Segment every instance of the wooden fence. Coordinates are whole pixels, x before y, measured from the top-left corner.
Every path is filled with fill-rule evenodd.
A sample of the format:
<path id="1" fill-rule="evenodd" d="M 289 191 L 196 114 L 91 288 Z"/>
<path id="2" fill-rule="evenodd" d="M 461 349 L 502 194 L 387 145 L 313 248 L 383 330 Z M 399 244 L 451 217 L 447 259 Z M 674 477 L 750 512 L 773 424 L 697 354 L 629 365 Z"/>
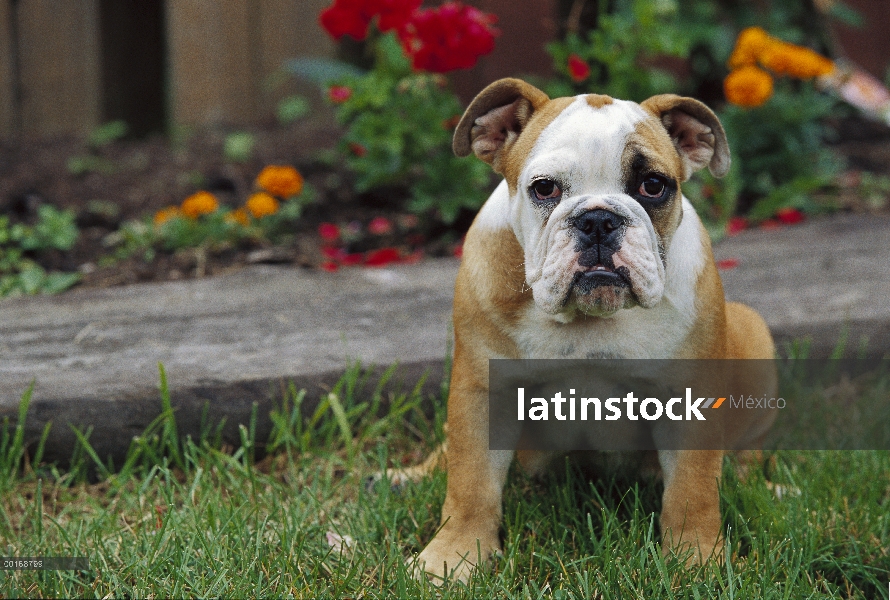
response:
<path id="1" fill-rule="evenodd" d="M 335 47 L 317 23 L 318 14 L 331 0 L 0 0 L 0 138 L 22 135 L 84 134 L 103 121 L 125 119 L 135 133 L 169 130 L 170 126 L 245 125 L 270 117 L 279 98 L 300 88 L 294 82 L 275 77 L 284 61 L 297 56 L 333 56 Z M 558 15 L 579 0 L 471 0 L 473 4 L 498 16 L 501 33 L 494 51 L 471 70 L 454 74 L 455 87 L 464 101 L 497 77 L 532 73 L 547 75 L 551 65 L 543 44 L 558 34 Z M 890 37 L 883 34 L 890 22 L 887 0 L 845 0 L 865 17 L 865 29 L 836 28 L 836 38 L 847 55 L 881 77 L 890 62 Z"/>
<path id="2" fill-rule="evenodd" d="M 323 0 L 0 0 L 0 136 L 86 132 L 105 120 L 123 118 L 138 132 L 161 129 L 164 125 L 244 124 L 268 115 L 284 91 L 272 85 L 281 62 L 296 56 L 332 55 L 333 45 L 316 24 L 318 12 L 329 2 Z"/>

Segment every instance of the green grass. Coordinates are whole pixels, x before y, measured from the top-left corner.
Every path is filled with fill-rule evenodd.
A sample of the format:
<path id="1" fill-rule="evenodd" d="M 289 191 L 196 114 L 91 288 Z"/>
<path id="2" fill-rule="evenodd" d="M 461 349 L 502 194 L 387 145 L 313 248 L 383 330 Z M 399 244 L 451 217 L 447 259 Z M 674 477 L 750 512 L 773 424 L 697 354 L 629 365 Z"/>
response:
<path id="1" fill-rule="evenodd" d="M 890 569 L 890 452 L 777 452 L 769 479 L 801 491 L 778 500 L 759 473 L 742 487 L 728 462 L 721 491 L 729 562 L 689 570 L 661 556 L 656 513 L 660 510 L 660 483 L 619 474 L 603 480 L 590 480 L 569 461 L 541 482 L 512 471 L 505 492 L 503 535 L 505 553 L 467 583 L 438 588 L 412 580 L 406 560 L 434 535 L 445 490 L 444 473 L 397 491 L 382 482 L 368 491 L 364 478 L 386 466 L 416 462 L 441 439 L 445 404 L 438 398 L 434 415 L 423 414 L 419 389 L 386 398 L 358 367 L 350 369 L 312 416 L 300 416 L 305 393 L 292 389 L 273 416 L 275 430 L 266 448 L 272 452 L 260 461 L 251 425 L 242 428 L 239 448 L 219 448 L 218 431 L 206 431 L 201 440 L 179 439 L 162 372 L 162 415 L 132 446 L 126 463 L 117 468 L 101 463 L 82 434 L 78 461 L 67 471 L 28 460 L 20 431 L 30 395 L 24 395 L 19 427 L 7 426 L 0 441 L 0 554 L 7 556 L 89 556 L 91 571 L 0 571 L 0 597 L 116 597 L 218 597 L 379 598 L 440 596 L 450 598 L 886 598 Z M 342 551 L 327 542 L 328 534 L 350 536 L 356 543 Z M 87 471 L 95 473 L 102 481 L 88 483 Z"/>

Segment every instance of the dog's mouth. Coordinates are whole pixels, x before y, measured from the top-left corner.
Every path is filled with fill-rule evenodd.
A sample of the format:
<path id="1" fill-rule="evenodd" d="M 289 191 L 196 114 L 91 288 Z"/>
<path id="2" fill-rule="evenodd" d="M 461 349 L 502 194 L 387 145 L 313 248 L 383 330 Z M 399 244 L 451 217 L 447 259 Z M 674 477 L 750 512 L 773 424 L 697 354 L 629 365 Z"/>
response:
<path id="1" fill-rule="evenodd" d="M 562 305 L 567 306 L 572 296 L 588 298 L 585 302 L 593 301 L 596 305 L 617 303 L 614 308 L 606 312 L 612 312 L 622 306 L 616 305 L 625 304 L 618 299 L 626 292 L 636 302 L 636 296 L 631 285 L 629 269 L 624 266 L 612 267 L 599 263 L 582 269 L 575 272 L 571 282 L 567 289 Z"/>
<path id="2" fill-rule="evenodd" d="M 629 271 L 627 267 L 623 266 L 613 268 L 600 263 L 578 271 L 574 274 L 570 289 L 582 294 L 589 294 L 594 290 L 601 287 L 617 287 L 626 288 L 632 290 Z"/>

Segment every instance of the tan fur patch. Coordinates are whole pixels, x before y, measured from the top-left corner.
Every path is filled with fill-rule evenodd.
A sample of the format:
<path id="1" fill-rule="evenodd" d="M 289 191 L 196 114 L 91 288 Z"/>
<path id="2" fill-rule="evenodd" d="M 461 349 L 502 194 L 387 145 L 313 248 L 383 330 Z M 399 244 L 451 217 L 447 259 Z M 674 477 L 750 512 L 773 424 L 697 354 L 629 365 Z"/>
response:
<path id="1" fill-rule="evenodd" d="M 515 194 L 518 178 L 530 154 L 543 130 L 565 109 L 574 102 L 574 98 L 567 97 L 551 100 L 536 109 L 528 123 L 512 146 L 507 151 L 503 165 L 502 173 L 507 181 L 511 195 Z"/>
<path id="2" fill-rule="evenodd" d="M 586 99 L 587 103 L 593 108 L 597 109 L 607 105 L 612 104 L 613 100 L 610 96 L 598 94 L 587 94 Z"/>
<path id="3" fill-rule="evenodd" d="M 513 231 L 507 228 L 496 230 L 484 229 L 473 226 L 468 232 L 464 244 L 464 261 L 459 272 L 455 292 L 455 305 L 474 308 L 455 312 L 455 331 L 473 331 L 473 336 L 486 341 L 478 344 L 479 348 L 487 346 L 504 356 L 518 357 L 518 351 L 513 340 L 509 338 L 509 331 L 523 315 L 527 305 L 533 301 L 532 293 L 525 280 L 524 253 Z M 459 328 L 458 319 L 462 322 Z"/>

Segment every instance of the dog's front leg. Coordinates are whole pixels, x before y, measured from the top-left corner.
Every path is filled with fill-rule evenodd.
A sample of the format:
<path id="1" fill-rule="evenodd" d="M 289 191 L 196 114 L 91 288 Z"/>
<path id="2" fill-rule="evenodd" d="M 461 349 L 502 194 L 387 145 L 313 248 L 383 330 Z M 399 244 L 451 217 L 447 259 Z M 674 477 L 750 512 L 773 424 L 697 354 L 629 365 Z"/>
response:
<path id="1" fill-rule="evenodd" d="M 499 530 L 502 513 L 502 491 L 513 455 L 511 450 L 489 450 L 488 435 L 488 393 L 481 381 L 469 381 L 461 376 L 466 374 L 456 352 L 454 377 L 448 403 L 448 431 L 447 490 L 442 513 L 442 527 L 417 558 L 418 576 L 424 571 L 437 577 L 450 577 L 466 581 L 474 567 L 500 549 Z"/>
<path id="2" fill-rule="evenodd" d="M 673 551 L 683 554 L 691 549 L 693 553 L 687 560 L 687 564 L 698 564 L 713 556 L 718 557 L 722 555 L 722 522 L 719 506 L 719 480 L 722 469 L 723 452 L 708 450 L 659 451 L 659 461 L 663 470 L 665 486 L 661 519 L 664 554 Z"/>

